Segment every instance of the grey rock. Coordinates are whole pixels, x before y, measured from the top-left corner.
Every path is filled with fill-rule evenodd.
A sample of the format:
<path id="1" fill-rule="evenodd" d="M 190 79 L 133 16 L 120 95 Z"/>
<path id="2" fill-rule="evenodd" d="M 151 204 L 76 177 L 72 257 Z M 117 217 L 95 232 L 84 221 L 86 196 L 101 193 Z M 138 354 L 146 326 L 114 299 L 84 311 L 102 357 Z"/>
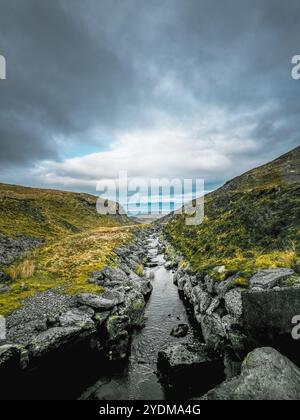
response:
<path id="1" fill-rule="evenodd" d="M 96 332 L 95 327 L 88 321 L 80 326 L 66 327 L 55 327 L 48 330 L 37 335 L 32 339 L 27 347 L 30 357 L 37 358 L 43 357 L 53 351 L 64 347 L 65 346 L 69 346 L 84 338 L 91 336 Z"/>
<path id="2" fill-rule="evenodd" d="M 129 317 L 124 315 L 120 316 L 116 315 L 112 315 L 114 316 L 109 317 L 106 324 L 107 331 L 109 339 L 110 340 L 114 341 L 119 339 L 125 336 L 127 336 L 127 330 L 130 324 L 130 322 Z"/>
<path id="3" fill-rule="evenodd" d="M 90 323 L 93 328 L 94 324 L 94 323 L 91 318 L 94 314 L 94 310 L 90 311 L 87 309 L 83 310 L 79 308 L 77 309 L 73 309 L 65 313 L 59 318 L 59 322 L 62 327 L 79 326 L 87 324 L 85 323 Z"/>
<path id="4" fill-rule="evenodd" d="M 217 294 L 221 297 L 224 297 L 226 293 L 230 290 L 235 287 L 233 281 L 236 276 L 232 276 L 227 279 L 223 281 L 219 282 L 215 284 L 215 290 Z"/>
<path id="5" fill-rule="evenodd" d="M 272 348 L 265 347 L 257 349 L 248 355 L 243 364 L 240 376 L 222 384 L 205 395 L 202 399 L 211 400 L 300 400 L 300 369 L 288 359 Z"/>
<path id="6" fill-rule="evenodd" d="M 294 327 L 292 320 L 295 314 L 300 314 L 300 288 L 289 287 L 278 290 L 270 289 L 259 291 L 252 290 L 242 293 L 243 311 L 243 322 L 246 335 L 247 335 L 250 348 L 265 346 L 271 346 L 276 347 L 281 343 L 288 347 L 291 352 L 299 352 L 299 341 L 292 339 L 292 330 Z"/>
<path id="7" fill-rule="evenodd" d="M 200 313 L 204 314 L 206 312 L 210 305 L 212 301 L 211 295 L 205 291 L 204 291 L 200 285 L 199 285 L 195 287 L 194 287 L 191 294 L 191 300 L 194 305 L 198 305 Z"/>
<path id="8" fill-rule="evenodd" d="M 0 234 L 0 265 L 6 265 L 10 264 L 26 252 L 31 250 L 36 247 L 42 245 L 43 240 L 22 235 L 19 235 L 13 238 Z"/>
<path id="9" fill-rule="evenodd" d="M 206 344 L 209 348 L 217 350 L 223 342 L 226 335 L 222 322 L 221 318 L 217 313 L 212 315 L 205 315 L 201 317 L 201 325 L 203 337 Z"/>
<path id="10" fill-rule="evenodd" d="M 233 289 L 231 290 L 225 294 L 225 306 L 229 314 L 231 314 L 234 318 L 238 319 L 242 316 L 243 312 L 243 308 L 242 301 L 241 293 L 242 293 L 240 289 Z"/>
<path id="11" fill-rule="evenodd" d="M 214 297 L 216 298 L 213 298 L 209 307 L 206 311 L 206 315 L 212 315 L 218 308 L 221 302 L 220 298 L 218 297 Z"/>
<path id="12" fill-rule="evenodd" d="M 79 304 L 89 306 L 94 309 L 97 310 L 107 310 L 111 309 L 118 304 L 118 298 L 115 293 L 114 295 L 112 292 L 106 292 L 100 295 L 85 293 L 77 295 L 77 300 Z"/>
<path id="13" fill-rule="evenodd" d="M 177 281 L 177 286 L 179 291 L 183 291 L 185 284 L 189 279 L 189 277 L 186 273 L 184 276 L 178 278 Z"/>
<path id="14" fill-rule="evenodd" d="M 137 289 L 141 292 L 143 296 L 147 298 L 151 293 L 153 289 L 153 287 L 150 280 L 148 279 L 142 279 L 137 282 Z"/>
<path id="15" fill-rule="evenodd" d="M 213 294 L 214 292 L 214 280 L 208 275 L 206 275 L 204 279 L 204 282 L 206 289 L 208 293 Z"/>
<path id="16" fill-rule="evenodd" d="M 250 280 L 250 286 L 253 287 L 260 287 L 264 289 L 269 289 L 273 287 L 279 285 L 280 281 L 294 274 L 295 274 L 294 270 L 287 268 L 275 268 L 273 269 L 261 270 L 256 273 Z"/>
<path id="17" fill-rule="evenodd" d="M 222 369 L 222 362 L 204 345 L 192 345 L 185 343 L 179 343 L 168 347 L 158 353 L 158 368 L 164 383 L 166 383 L 168 387 L 172 387 L 178 384 L 185 384 L 189 386 L 191 382 L 198 381 L 200 388 L 201 382 L 208 386 L 213 384 L 215 380 L 215 384 L 223 378 Z M 200 381 L 202 377 L 204 381 Z"/>
<path id="18" fill-rule="evenodd" d="M 0 346 L 0 372 L 4 369 L 17 369 L 20 367 L 20 363 L 21 351 L 20 347 L 15 345 L 2 345 L 4 346 Z"/>
<path id="19" fill-rule="evenodd" d="M 0 286 L 3 283 L 5 283 L 9 281 L 10 281 L 10 277 L 5 273 L 1 271 L 0 272 Z"/>
<path id="20" fill-rule="evenodd" d="M 192 285 L 190 277 L 185 283 L 183 290 L 184 295 L 187 300 L 190 301 L 192 297 L 193 286 Z"/>
<path id="21" fill-rule="evenodd" d="M 132 327 L 140 328 L 144 326 L 145 321 L 144 314 L 144 310 L 146 303 L 143 294 L 135 288 L 131 290 L 126 294 L 125 302 L 118 310 L 118 314 L 128 316 L 130 323 Z"/>
<path id="22" fill-rule="evenodd" d="M 172 336 L 177 338 L 181 337 L 185 337 L 188 333 L 189 329 L 189 326 L 186 324 L 179 324 L 179 325 L 173 328 L 170 334 Z"/>

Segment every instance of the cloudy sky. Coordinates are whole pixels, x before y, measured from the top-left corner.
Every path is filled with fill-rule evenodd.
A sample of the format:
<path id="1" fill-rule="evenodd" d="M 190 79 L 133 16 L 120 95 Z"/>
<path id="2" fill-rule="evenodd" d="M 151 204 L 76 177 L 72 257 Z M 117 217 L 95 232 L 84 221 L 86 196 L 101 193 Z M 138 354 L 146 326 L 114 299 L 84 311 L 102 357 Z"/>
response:
<path id="1" fill-rule="evenodd" d="M 130 177 L 204 178 L 208 191 L 244 171 L 270 160 L 300 144 L 300 82 L 291 78 L 291 58 L 300 53 L 300 0 L 120 0 L 0 0 L 0 52 L 7 60 L 7 80 L 0 80 L 0 181 L 4 182 L 96 193 L 97 180 L 115 178 L 120 170 L 127 170 Z"/>

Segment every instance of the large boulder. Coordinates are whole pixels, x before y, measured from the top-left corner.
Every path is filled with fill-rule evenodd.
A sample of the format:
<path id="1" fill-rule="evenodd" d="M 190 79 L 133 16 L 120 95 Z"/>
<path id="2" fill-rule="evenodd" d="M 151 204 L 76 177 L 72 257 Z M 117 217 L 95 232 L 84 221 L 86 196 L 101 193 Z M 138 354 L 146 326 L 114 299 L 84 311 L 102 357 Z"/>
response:
<path id="1" fill-rule="evenodd" d="M 300 369 L 284 356 L 272 348 L 259 348 L 250 353 L 245 360 L 242 366 L 241 375 L 226 382 L 206 394 L 202 399 L 211 400 L 300 400 Z"/>
<path id="2" fill-rule="evenodd" d="M 288 287 L 269 290 L 251 291 L 242 293 L 243 310 L 243 320 L 245 332 L 248 338 L 248 344 L 247 348 L 251 350 L 256 347 L 267 346 L 274 347 L 290 357 L 292 357 L 292 353 L 297 354 L 300 349 L 300 342 L 292 339 L 292 331 L 294 327 L 292 320 L 294 316 L 300 314 L 300 289 L 296 287 Z"/>
<path id="3" fill-rule="evenodd" d="M 276 286 L 283 280 L 290 276 L 295 274 L 294 270 L 287 268 L 272 268 L 274 269 L 259 270 L 250 280 L 250 285 L 252 288 L 257 287 L 265 289 L 269 289 Z"/>
<path id="4" fill-rule="evenodd" d="M 213 383 L 216 384 L 220 382 L 223 378 L 223 362 L 216 357 L 205 345 L 193 345 L 186 343 L 182 343 L 178 344 L 172 345 L 158 353 L 158 368 L 163 382 L 170 388 L 174 386 L 194 386 L 198 384 L 198 388 L 208 389 Z"/>

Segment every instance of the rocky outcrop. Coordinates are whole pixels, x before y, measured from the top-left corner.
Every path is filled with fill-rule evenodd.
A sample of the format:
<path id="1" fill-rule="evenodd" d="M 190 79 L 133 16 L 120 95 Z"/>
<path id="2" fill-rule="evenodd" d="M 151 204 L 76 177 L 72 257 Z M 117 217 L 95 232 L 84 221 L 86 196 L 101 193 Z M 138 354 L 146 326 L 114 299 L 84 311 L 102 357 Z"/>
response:
<path id="1" fill-rule="evenodd" d="M 82 293 L 75 296 L 64 295 L 61 290 L 46 291 L 28 299 L 22 308 L 9 315 L 6 320 L 7 332 L 7 338 L 0 350 L 0 373 L 4 367 L 11 366 L 20 369 L 42 363 L 46 356 L 52 356 L 62 351 L 68 350 L 82 343 L 93 351 L 98 351 L 106 360 L 117 361 L 125 359 L 129 355 L 132 329 L 144 327 L 144 309 L 152 288 L 150 279 L 143 277 L 132 271 L 132 260 L 141 267 L 147 257 L 147 250 L 141 247 L 145 239 L 145 232 L 137 233 L 135 242 L 117 250 L 119 257 L 119 268 L 107 267 L 91 276 L 89 281 L 102 286 L 106 289 L 101 293 Z M 27 354 L 28 364 L 20 363 L 20 357 L 26 353 Z M 129 269 L 125 272 L 121 267 L 125 266 Z"/>
<path id="2" fill-rule="evenodd" d="M 272 348 L 258 348 L 248 355 L 243 364 L 240 376 L 234 378 L 224 383 L 207 393 L 202 399 L 207 400 L 300 400 L 300 369 L 288 359 Z"/>
<path id="3" fill-rule="evenodd" d="M 179 269 L 174 276 L 174 281 L 184 298 L 193 307 L 195 318 L 201 328 L 204 340 L 207 346 L 212 349 L 228 355 L 227 349 L 236 358 L 241 361 L 248 352 L 259 346 L 271 346 L 281 350 L 285 346 L 295 350 L 299 345 L 291 336 L 293 326 L 291 321 L 295 314 L 300 314 L 300 280 L 292 269 L 276 268 L 258 271 L 249 281 L 249 288 L 243 288 L 239 286 L 238 275 L 232 275 L 222 281 L 216 280 L 211 276 L 191 275 L 187 270 Z M 224 271 L 226 267 L 216 267 L 216 272 Z"/>
<path id="4" fill-rule="evenodd" d="M 41 245 L 43 242 L 43 240 L 36 238 L 27 237 L 22 235 L 18 235 L 14 238 L 9 237 L 4 235 L 0 233 L 0 265 L 6 265 L 10 264 L 24 253 L 31 250 L 36 247 Z"/>

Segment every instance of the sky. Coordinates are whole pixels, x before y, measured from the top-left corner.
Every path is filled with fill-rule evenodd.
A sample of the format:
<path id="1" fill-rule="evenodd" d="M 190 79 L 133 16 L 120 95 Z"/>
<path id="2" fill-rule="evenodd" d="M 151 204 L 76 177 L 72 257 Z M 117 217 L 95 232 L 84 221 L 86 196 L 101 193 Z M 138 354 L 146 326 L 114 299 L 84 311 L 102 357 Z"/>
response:
<path id="1" fill-rule="evenodd" d="M 210 191 L 233 177 L 273 159 L 299 145 L 300 121 L 300 81 L 291 79 L 292 57 L 300 53 L 300 0 L 135 0 L 21 0 L 0 0 L 0 54 L 6 58 L 7 80 L 0 80 L 0 182 L 95 193 L 98 181 L 115 179 L 120 171 L 127 171 L 129 180 L 160 178 L 175 179 L 202 178 L 205 182 L 205 190 Z"/>

